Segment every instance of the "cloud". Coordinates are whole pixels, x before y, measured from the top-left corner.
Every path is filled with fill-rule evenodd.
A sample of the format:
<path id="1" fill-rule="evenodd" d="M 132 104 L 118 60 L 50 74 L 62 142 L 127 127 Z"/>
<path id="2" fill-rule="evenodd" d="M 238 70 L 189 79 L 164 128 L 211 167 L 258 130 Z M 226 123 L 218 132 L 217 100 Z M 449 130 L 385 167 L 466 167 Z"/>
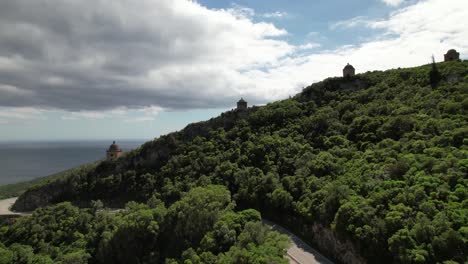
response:
<path id="1" fill-rule="evenodd" d="M 383 2 L 387 5 L 395 7 L 400 5 L 406 0 L 380 0 Z"/>
<path id="2" fill-rule="evenodd" d="M 317 48 L 322 46 L 320 45 L 322 44 L 316 43 L 308 43 L 300 45 L 296 48 L 299 50 L 309 50 Z"/>
<path id="3" fill-rule="evenodd" d="M 145 107 L 139 110 L 141 112 L 145 114 L 146 115 L 153 115 L 151 116 L 157 115 L 163 111 L 165 110 L 161 107 L 157 106 L 148 106 L 150 107 Z"/>
<path id="4" fill-rule="evenodd" d="M 27 124 L 33 121 L 42 120 L 46 119 L 46 110 L 42 110 L 29 107 L 0 107 L 0 124 Z"/>
<path id="5" fill-rule="evenodd" d="M 255 10 L 251 8 L 243 6 L 233 3 L 232 5 L 231 3 L 231 8 L 227 9 L 228 12 L 236 17 L 241 19 L 250 18 L 254 16 L 255 16 Z"/>
<path id="6" fill-rule="evenodd" d="M 109 111 L 104 112 L 98 111 L 81 111 L 77 112 L 67 112 L 66 115 L 62 116 L 62 119 L 65 120 L 77 120 L 81 119 L 96 120 L 103 119 L 109 116 Z"/>
<path id="7" fill-rule="evenodd" d="M 332 24 L 331 23 L 330 29 L 333 30 L 341 28 L 343 29 L 347 29 L 360 26 L 367 26 L 374 22 L 368 19 L 364 16 L 358 16 L 350 19 L 339 21 Z"/>
<path id="8" fill-rule="evenodd" d="M 230 8 L 227 9 L 227 11 L 236 17 L 242 19 L 250 19 L 255 17 L 256 16 L 260 18 L 265 18 L 274 19 L 283 18 L 288 16 L 287 12 L 278 11 L 267 13 L 257 14 L 254 9 L 234 3 L 232 3 Z"/>
<path id="9" fill-rule="evenodd" d="M 64 1 L 45 0 L 41 1 L 16 0 L 0 2 L 0 77 L 3 87 L 0 91 L 0 106 L 19 107 L 55 108 L 74 112 L 87 111 L 103 111 L 120 107 L 138 109 L 154 105 L 168 109 L 179 109 L 224 107 L 238 97 L 240 92 L 251 89 L 251 82 L 241 81 L 242 73 L 251 69 L 269 67 L 295 50 L 295 46 L 277 38 L 288 34 L 285 30 L 278 28 L 271 23 L 255 22 L 248 18 L 254 11 L 236 6 L 228 10 L 211 10 L 193 1 L 181 0 L 146 0 L 138 1 L 116 0 L 100 0 L 90 6 L 87 2 L 78 0 Z M 253 93 L 258 100 L 264 100 L 262 87 L 258 87 Z M 4 96 L 12 93 L 16 96 Z"/>
<path id="10" fill-rule="evenodd" d="M 164 111 L 164 109 L 160 107 L 156 106 L 148 106 L 150 107 L 145 107 L 136 111 L 136 117 L 131 117 L 126 119 L 125 122 L 135 123 L 136 122 L 144 122 L 155 121 L 157 115 Z"/>
<path id="11" fill-rule="evenodd" d="M 157 120 L 154 118 L 156 117 L 144 116 L 142 117 L 137 117 L 129 119 L 127 119 L 124 121 L 130 123 L 145 122 L 149 122 Z"/>
<path id="12" fill-rule="evenodd" d="M 285 12 L 275 11 L 277 12 L 267 13 L 262 14 L 262 17 L 267 18 L 283 18 L 289 15 L 287 14 L 289 13 Z"/>
<path id="13" fill-rule="evenodd" d="M 34 95 L 34 92 L 32 91 L 26 90 L 10 85 L 8 85 L 0 84 L 0 92 L 5 96 L 11 95 L 14 96 L 29 96 Z"/>
<path id="14" fill-rule="evenodd" d="M 339 76 L 344 65 L 349 61 L 360 72 L 418 65 L 430 62 L 430 56 L 434 53 L 439 61 L 448 48 L 456 48 L 463 54 L 468 54 L 468 29 L 462 22 L 468 15 L 468 2 L 464 0 L 452 0 L 449 5 L 445 0 L 430 0 L 414 2 L 376 21 L 362 16 L 333 24 L 331 28 L 347 30 L 355 26 L 376 31 L 375 37 L 362 43 L 330 50 L 323 47 L 319 50 L 312 50 L 317 45 L 313 38 L 322 34 L 311 33 L 309 43 L 294 46 L 284 38 L 289 33 L 271 23 L 258 21 L 260 16 L 252 9 L 236 6 L 226 9 L 209 9 L 194 1 L 180 0 L 139 1 L 117 0 L 99 0 L 91 7 L 84 1 L 75 0 L 65 1 L 44 0 L 40 1 L 16 0 L 0 2 L 0 106 L 51 109 L 70 112 L 64 118 L 105 118 L 119 113 L 126 119 L 125 112 L 139 108 L 142 119 L 151 120 L 157 112 L 175 109 L 230 107 L 243 95 L 250 103 L 259 104 L 293 95 L 311 83 L 332 76 Z"/>

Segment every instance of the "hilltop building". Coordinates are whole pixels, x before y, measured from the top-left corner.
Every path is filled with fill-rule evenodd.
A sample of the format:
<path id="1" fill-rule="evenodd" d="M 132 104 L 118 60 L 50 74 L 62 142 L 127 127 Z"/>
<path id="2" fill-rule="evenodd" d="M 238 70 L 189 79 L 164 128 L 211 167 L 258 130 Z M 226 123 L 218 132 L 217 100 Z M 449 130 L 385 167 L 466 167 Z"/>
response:
<path id="1" fill-rule="evenodd" d="M 343 77 L 351 77 L 355 75 L 355 68 L 351 65 L 349 63 L 344 67 L 343 72 Z"/>
<path id="2" fill-rule="evenodd" d="M 247 107 L 247 103 L 242 97 L 237 103 L 237 110 L 247 110 L 248 106 Z"/>
<path id="3" fill-rule="evenodd" d="M 444 56 L 444 60 L 445 62 L 450 61 L 456 61 L 460 60 L 460 53 L 458 52 L 454 49 L 450 49 Z"/>
<path id="4" fill-rule="evenodd" d="M 107 156 L 106 154 L 107 160 L 114 160 L 122 156 L 123 152 L 119 146 L 119 144 L 118 146 L 114 140 L 113 143 L 109 148 L 107 151 Z"/>

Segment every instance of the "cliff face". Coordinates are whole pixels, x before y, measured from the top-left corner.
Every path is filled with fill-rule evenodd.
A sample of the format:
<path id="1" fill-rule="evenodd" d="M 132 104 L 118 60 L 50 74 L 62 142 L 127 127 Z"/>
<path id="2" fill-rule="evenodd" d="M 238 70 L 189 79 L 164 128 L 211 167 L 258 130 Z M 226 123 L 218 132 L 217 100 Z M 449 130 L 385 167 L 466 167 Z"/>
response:
<path id="1" fill-rule="evenodd" d="M 64 201 L 72 201 L 76 193 L 73 184 L 73 179 L 82 177 L 83 173 L 91 173 L 95 167 L 92 163 L 91 165 L 87 165 L 67 171 L 64 173 L 63 177 L 45 184 L 40 184 L 29 189 L 20 196 L 18 198 L 12 208 L 13 211 L 24 212 L 30 212 L 40 207 L 43 207 L 51 205 Z"/>
<path id="2" fill-rule="evenodd" d="M 356 264 L 363 264 L 368 263 L 361 255 L 357 247 L 350 241 L 346 239 L 342 239 L 331 229 L 320 224 L 313 224 L 307 231 L 312 234 L 312 238 L 310 241 L 320 249 L 328 256 L 332 256 L 341 263 Z"/>
<path id="3" fill-rule="evenodd" d="M 30 189 L 20 196 L 12 207 L 13 211 L 23 212 L 27 212 L 35 210 L 37 208 L 52 205 L 57 198 L 63 196 L 63 194 L 72 190 L 66 185 L 68 184 L 58 181 L 56 181 L 41 188 L 34 188 Z"/>

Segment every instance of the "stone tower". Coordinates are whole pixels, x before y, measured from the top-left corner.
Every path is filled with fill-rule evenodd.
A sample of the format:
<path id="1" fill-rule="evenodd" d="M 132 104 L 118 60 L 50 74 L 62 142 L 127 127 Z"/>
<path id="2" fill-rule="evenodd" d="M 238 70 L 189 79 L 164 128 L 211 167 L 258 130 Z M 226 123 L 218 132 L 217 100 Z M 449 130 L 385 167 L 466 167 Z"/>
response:
<path id="1" fill-rule="evenodd" d="M 109 148 L 107 151 L 107 156 L 106 154 L 107 160 L 114 160 L 120 157 L 122 154 L 123 153 L 119 146 L 117 145 L 115 141 L 113 141 L 113 143 Z"/>
<path id="2" fill-rule="evenodd" d="M 355 75 L 355 68 L 351 65 L 349 63 L 344 67 L 343 72 L 343 77 L 351 77 Z"/>
<path id="3" fill-rule="evenodd" d="M 247 103 L 242 97 L 237 103 L 237 110 L 246 110 L 248 106 L 247 107 Z"/>
<path id="4" fill-rule="evenodd" d="M 445 62 L 450 61 L 455 61 L 460 60 L 460 53 L 458 52 L 454 49 L 450 49 L 444 56 L 444 60 Z"/>

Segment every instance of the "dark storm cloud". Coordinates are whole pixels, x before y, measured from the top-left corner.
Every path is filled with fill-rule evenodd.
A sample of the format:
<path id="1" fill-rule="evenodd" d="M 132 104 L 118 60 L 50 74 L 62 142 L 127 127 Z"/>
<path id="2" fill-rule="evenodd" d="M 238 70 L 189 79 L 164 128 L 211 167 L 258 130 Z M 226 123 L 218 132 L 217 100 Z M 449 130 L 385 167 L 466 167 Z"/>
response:
<path id="1" fill-rule="evenodd" d="M 180 0 L 136 1 L 125 0 L 69 1 L 41 0 L 0 0 L 0 106 L 17 107 L 27 106 L 64 109 L 73 111 L 84 110 L 101 110 L 119 107 L 138 108 L 153 105 L 169 108 L 199 108 L 232 105 L 232 100 L 250 85 L 241 79 L 240 72 L 244 66 L 269 63 L 291 51 L 291 47 L 284 42 L 266 39 L 268 37 L 285 33 L 269 24 L 254 24 L 249 20 L 238 18 L 225 11 L 211 11 L 191 1 Z"/>

